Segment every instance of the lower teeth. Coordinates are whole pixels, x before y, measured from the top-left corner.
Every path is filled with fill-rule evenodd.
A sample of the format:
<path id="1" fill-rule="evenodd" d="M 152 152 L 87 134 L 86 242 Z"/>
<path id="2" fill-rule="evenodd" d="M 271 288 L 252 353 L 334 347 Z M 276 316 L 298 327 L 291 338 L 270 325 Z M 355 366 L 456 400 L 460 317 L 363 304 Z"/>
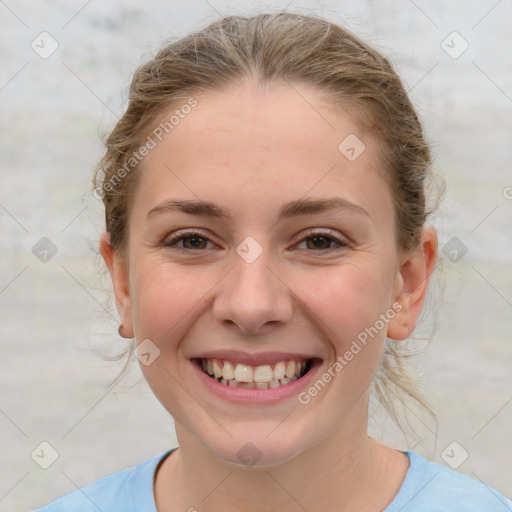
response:
<path id="1" fill-rule="evenodd" d="M 273 389 L 278 387 L 289 383 L 294 381 L 298 379 L 298 376 L 291 379 L 283 378 L 279 380 L 272 380 L 269 382 L 239 382 L 235 380 L 227 380 L 218 378 L 210 377 L 214 380 L 224 385 L 231 387 L 239 388 L 256 389 Z"/>

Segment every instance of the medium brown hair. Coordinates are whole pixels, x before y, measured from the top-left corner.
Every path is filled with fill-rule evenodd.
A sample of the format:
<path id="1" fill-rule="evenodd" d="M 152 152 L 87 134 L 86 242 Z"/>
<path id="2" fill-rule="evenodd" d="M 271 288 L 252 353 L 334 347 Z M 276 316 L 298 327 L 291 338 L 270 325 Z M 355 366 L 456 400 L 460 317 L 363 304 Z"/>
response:
<path id="1" fill-rule="evenodd" d="M 251 78 L 261 85 L 284 83 L 309 86 L 326 97 L 334 108 L 351 112 L 362 127 L 375 135 L 380 144 L 383 172 L 394 201 L 397 246 L 405 252 L 418 246 L 421 231 L 428 216 L 425 187 L 431 172 L 431 154 L 416 113 L 399 78 L 388 60 L 347 30 L 322 18 L 282 12 L 248 17 L 234 16 L 220 19 L 204 28 L 162 48 L 154 58 L 136 70 L 129 91 L 129 104 L 124 114 L 106 140 L 106 152 L 95 173 L 94 184 L 105 205 L 106 227 L 113 249 L 122 254 L 127 235 L 127 225 L 132 197 L 136 189 L 139 165 L 133 158 L 148 141 L 153 130 L 172 109 L 187 103 L 191 97 Z M 398 419 L 392 403 L 397 390 L 414 399 L 429 410 L 403 363 L 408 355 L 397 342 L 387 340 L 382 364 L 374 383 L 377 395 L 393 418 Z"/>

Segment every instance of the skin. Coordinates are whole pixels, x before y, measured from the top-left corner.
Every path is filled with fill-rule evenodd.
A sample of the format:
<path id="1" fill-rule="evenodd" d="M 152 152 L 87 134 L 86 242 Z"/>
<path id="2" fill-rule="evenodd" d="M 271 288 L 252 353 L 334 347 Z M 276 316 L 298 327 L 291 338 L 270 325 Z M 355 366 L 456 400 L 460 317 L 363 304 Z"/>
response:
<path id="1" fill-rule="evenodd" d="M 313 88 L 284 85 L 265 88 L 249 82 L 197 96 L 198 106 L 146 156 L 129 216 L 128 238 L 124 253 L 112 251 L 107 233 L 101 238 L 101 252 L 111 273 L 118 311 L 126 332 L 139 342 L 149 338 L 161 352 L 152 364 L 140 367 L 155 394 L 174 419 L 180 448 L 166 459 L 156 475 L 154 491 L 158 510 L 269 510 L 294 511 L 303 510 L 382 511 L 397 493 L 408 468 L 408 456 L 366 436 L 370 385 L 380 364 L 386 338 L 405 340 L 413 331 L 424 301 L 437 250 L 437 236 L 432 228 L 424 228 L 418 248 L 406 255 L 397 247 L 392 196 L 380 173 L 377 141 L 348 116 L 333 111 Z M 358 334 L 374 324 L 395 302 L 403 309 L 305 406 L 294 397 L 270 405 L 234 404 L 212 395 L 200 382 L 188 358 L 212 348 L 261 353 L 267 351 L 302 352 L 322 359 L 319 378 L 349 347 Z M 276 220 L 282 204 L 302 198 L 316 199 L 340 197 L 366 211 L 347 208 Z M 175 211 L 147 213 L 168 198 L 208 200 L 228 210 L 232 218 L 222 220 Z M 352 163 L 338 151 L 338 145 L 351 133 L 365 143 L 366 150 Z M 246 236 L 252 236 L 264 250 L 254 262 L 248 264 L 235 250 Z M 170 235 L 186 227 L 202 231 L 198 250 L 187 240 L 165 247 Z M 257 447 L 262 458 L 254 468 L 243 467 L 236 454 L 248 441 Z M 305 230 L 314 227 L 345 243 L 345 247 L 323 239 L 318 250 Z"/>

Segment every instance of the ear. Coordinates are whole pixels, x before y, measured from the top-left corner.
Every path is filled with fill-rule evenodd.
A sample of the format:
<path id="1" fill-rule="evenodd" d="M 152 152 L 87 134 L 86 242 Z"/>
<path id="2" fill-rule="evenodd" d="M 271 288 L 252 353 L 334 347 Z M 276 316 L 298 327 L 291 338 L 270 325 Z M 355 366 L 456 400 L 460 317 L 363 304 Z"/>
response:
<path id="1" fill-rule="evenodd" d="M 131 299 L 129 291 L 129 283 L 128 274 L 125 261 L 118 256 L 111 247 L 109 233 L 103 233 L 100 240 L 100 251 L 111 276 L 115 298 L 116 305 L 126 337 L 132 338 L 134 337 L 132 317 Z"/>
<path id="2" fill-rule="evenodd" d="M 436 231 L 432 227 L 427 227 L 422 230 L 419 246 L 404 257 L 397 275 L 394 291 L 394 308 L 397 312 L 394 318 L 388 323 L 387 336 L 392 339 L 399 340 L 405 340 L 410 336 L 415 327 L 423 306 L 427 293 L 430 277 L 435 267 L 438 244 Z"/>

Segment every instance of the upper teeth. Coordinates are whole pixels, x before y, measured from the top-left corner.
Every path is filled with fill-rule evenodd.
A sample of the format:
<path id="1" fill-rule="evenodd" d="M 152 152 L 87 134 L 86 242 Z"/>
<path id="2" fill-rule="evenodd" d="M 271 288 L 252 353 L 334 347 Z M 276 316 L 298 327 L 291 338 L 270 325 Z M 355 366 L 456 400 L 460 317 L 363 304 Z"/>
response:
<path id="1" fill-rule="evenodd" d="M 279 361 L 272 366 L 268 365 L 255 366 L 238 363 L 236 365 L 230 361 L 218 359 L 202 359 L 202 367 L 205 372 L 217 379 L 234 380 L 238 382 L 251 383 L 269 383 L 274 380 L 277 381 L 285 379 L 291 380 L 299 377 L 306 364 L 306 360 L 298 361 L 293 360 L 283 361 Z"/>

